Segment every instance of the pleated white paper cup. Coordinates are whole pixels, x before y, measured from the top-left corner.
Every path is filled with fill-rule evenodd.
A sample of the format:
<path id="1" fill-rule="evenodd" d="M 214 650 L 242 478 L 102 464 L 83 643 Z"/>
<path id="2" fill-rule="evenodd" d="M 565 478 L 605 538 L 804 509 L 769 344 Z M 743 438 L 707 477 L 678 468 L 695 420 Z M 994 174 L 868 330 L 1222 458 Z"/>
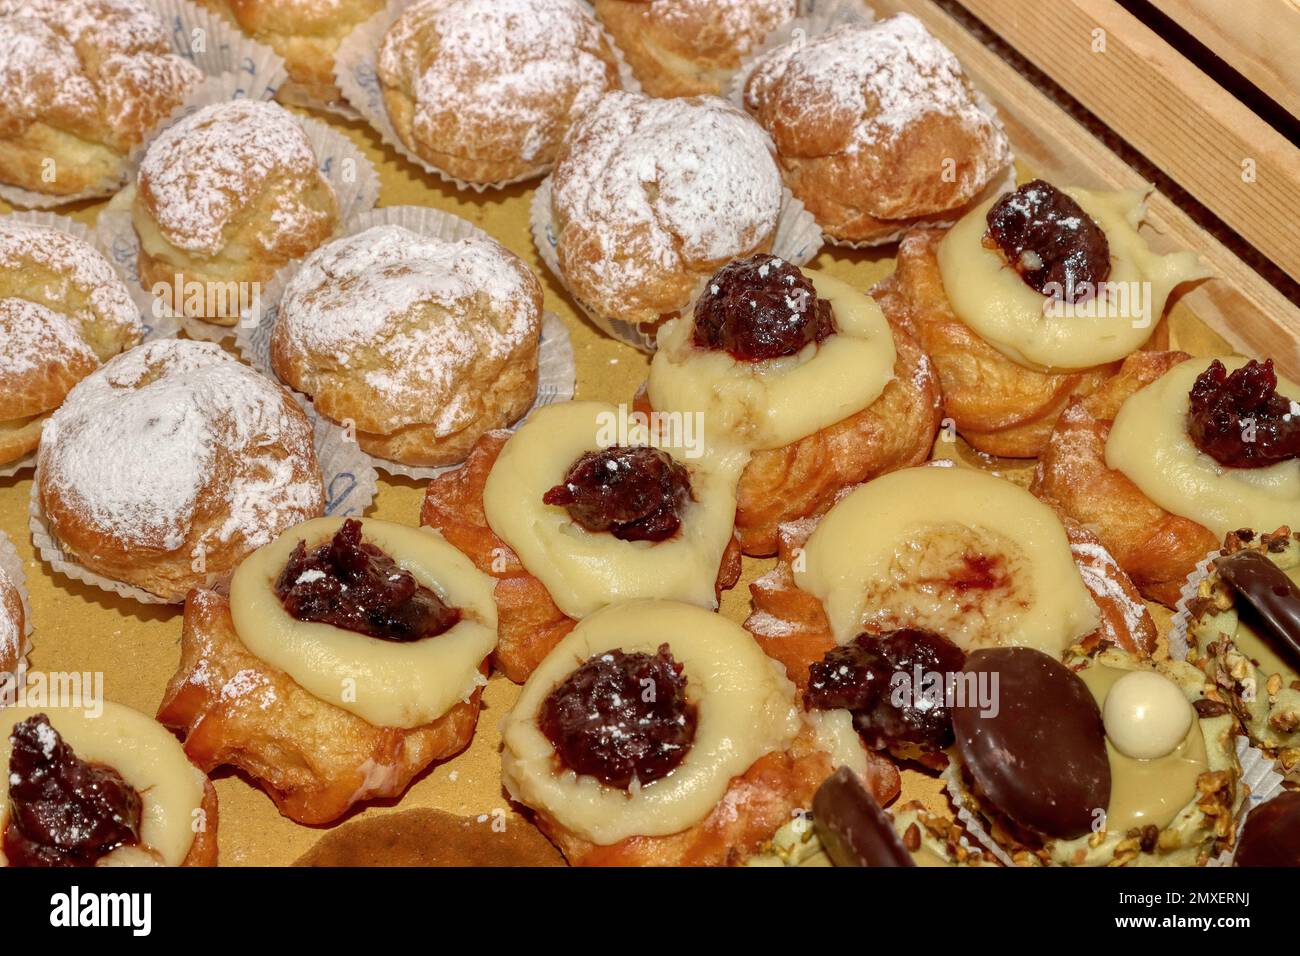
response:
<path id="1" fill-rule="evenodd" d="M 654 352 L 657 347 L 657 329 L 662 320 L 652 327 L 605 314 L 582 299 L 570 286 L 560 267 L 558 257 L 558 232 L 555 226 L 552 198 L 552 176 L 547 176 L 534 193 L 530 209 L 530 227 L 535 245 L 542 260 L 579 308 L 597 328 L 619 341 L 645 352 Z M 787 188 L 783 187 L 781 204 L 773 238 L 772 254 L 798 266 L 804 265 L 817 255 L 823 245 L 823 236 L 813 217 Z M 703 276 L 678 314 L 689 314 L 709 278 Z"/>
<path id="2" fill-rule="evenodd" d="M 130 153 L 122 172 L 74 195 L 53 195 L 0 184 L 0 197 L 15 206 L 32 209 L 50 209 L 81 200 L 111 196 L 133 177 L 148 146 L 161 130 L 192 110 L 192 104 L 206 100 L 212 87 L 234 82 L 238 98 L 271 99 L 287 77 L 282 60 L 274 51 L 248 37 L 216 13 L 189 0 L 144 0 L 158 13 L 174 53 L 192 63 L 202 71 L 203 77 L 174 112 L 154 127 Z"/>
<path id="3" fill-rule="evenodd" d="M 543 314 L 538 359 L 538 392 L 534 404 L 520 420 L 508 428 L 517 429 L 537 408 L 573 399 L 576 381 L 576 360 L 568 330 L 561 318 L 547 311 Z M 366 210 L 345 223 L 342 236 L 353 235 L 378 225 L 397 225 L 423 236 L 453 242 L 468 238 L 492 239 L 490 235 L 471 223 L 444 211 L 428 207 L 404 205 Z M 257 323 L 241 324 L 236 330 L 235 344 L 242 358 L 272 377 L 276 377 L 270 359 L 270 342 L 281 299 L 289 282 L 301 266 L 300 262 L 282 270 L 270 287 Z M 430 479 L 460 466 L 424 467 L 407 465 L 374 456 L 368 456 L 374 467 L 386 473 L 422 480 Z"/>
<path id="4" fill-rule="evenodd" d="M 390 0 L 386 8 L 357 26 L 341 43 L 335 55 L 335 79 L 348 105 L 378 133 L 383 141 L 404 157 L 424 170 L 459 189 L 481 193 L 537 179 L 549 172 L 549 166 L 509 179 L 487 183 L 473 182 L 456 177 L 420 156 L 408 147 L 397 133 L 388 114 L 378 70 L 379 49 L 390 26 L 412 4 L 412 0 Z M 614 39 L 602 28 L 616 59 L 621 89 L 640 92 L 641 88 Z M 579 0 L 594 18 L 594 9 L 584 0 Z"/>
<path id="5" fill-rule="evenodd" d="M 1273 798 L 1283 791 L 1283 776 L 1277 772 L 1275 762 L 1243 737 L 1238 737 L 1236 743 L 1237 752 L 1241 766 L 1241 778 L 1238 784 L 1246 789 L 1246 797 L 1238 813 L 1236 828 L 1236 838 L 1232 849 L 1224 851 L 1207 862 L 1206 866 L 1215 867 L 1231 866 L 1248 814 L 1261 804 Z"/>
<path id="6" fill-rule="evenodd" d="M 1190 609 L 1190 602 L 1195 599 L 1200 585 L 1211 573 L 1213 561 L 1222 554 L 1222 549 L 1216 548 L 1210 552 L 1199 562 L 1183 584 L 1171 618 L 1168 636 L 1169 654 L 1173 660 L 1186 660 L 1189 654 L 1192 638 L 1190 631 L 1192 616 Z"/>
<path id="7" fill-rule="evenodd" d="M 32 648 L 31 637 L 34 627 L 26 576 L 22 559 L 13 542 L 4 532 L 0 530 L 0 572 L 11 582 L 18 592 L 23 609 L 24 627 L 20 642 L 17 672 L 22 673 L 27 667 L 27 660 Z"/>
<path id="8" fill-rule="evenodd" d="M 140 243 L 131 218 L 136 188 L 132 183 L 117 193 L 100 214 L 97 225 L 98 245 L 125 276 L 133 289 L 140 289 L 148 298 L 146 321 L 173 324 L 191 338 L 219 342 L 236 335 L 237 326 L 225 326 L 173 313 L 164 299 L 142 288 L 138 263 Z M 290 114 L 302 125 L 324 175 L 336 192 L 341 222 L 372 208 L 378 200 L 380 186 L 378 174 L 366 156 L 343 134 L 320 120 Z M 249 308 L 254 311 L 263 308 L 279 273 L 258 294 Z M 228 85 L 214 90 L 215 98 L 196 107 L 226 100 L 233 89 Z"/>

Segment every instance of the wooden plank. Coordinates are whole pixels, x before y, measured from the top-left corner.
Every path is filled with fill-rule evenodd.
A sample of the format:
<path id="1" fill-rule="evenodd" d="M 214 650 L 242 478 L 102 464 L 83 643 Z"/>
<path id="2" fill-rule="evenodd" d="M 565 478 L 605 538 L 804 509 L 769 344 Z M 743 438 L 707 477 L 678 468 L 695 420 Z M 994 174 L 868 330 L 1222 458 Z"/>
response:
<path id="1" fill-rule="evenodd" d="M 960 0 L 963 6 L 1029 59 L 1122 137 L 1293 278 L 1300 280 L 1300 244 L 1295 241 L 1295 224 L 1300 221 L 1300 151 L 1133 16 L 1110 0 Z"/>
<path id="2" fill-rule="evenodd" d="M 1092 134 L 930 0 L 872 0 L 880 16 L 905 10 L 916 15 L 960 58 L 971 77 L 997 107 L 1021 163 L 1028 172 L 1062 184 L 1076 184 L 1092 188 L 1134 188 L 1143 185 L 1142 178 Z M 1148 222 L 1143 228 L 1155 248 L 1165 251 L 1183 247 L 1197 251 L 1214 271 L 1216 278 L 1203 282 L 1179 297 L 1173 316 L 1186 309 L 1242 354 L 1273 357 L 1282 371 L 1293 379 L 1300 377 L 1300 310 L 1237 256 L 1202 229 L 1163 194 L 1155 192 L 1150 196 Z"/>
<path id="3" fill-rule="evenodd" d="M 1300 4 L 1293 0 L 1235 0 L 1229 5 L 1223 0 L 1150 0 L 1151 4 L 1186 30 L 1244 77 L 1295 116 L 1300 116 Z"/>

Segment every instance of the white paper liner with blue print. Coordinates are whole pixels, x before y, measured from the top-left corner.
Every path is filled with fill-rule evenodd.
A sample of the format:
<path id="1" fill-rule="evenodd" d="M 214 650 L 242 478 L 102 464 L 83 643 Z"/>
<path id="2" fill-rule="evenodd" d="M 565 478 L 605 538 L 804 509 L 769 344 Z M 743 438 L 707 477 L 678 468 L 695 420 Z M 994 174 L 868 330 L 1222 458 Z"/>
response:
<path id="1" fill-rule="evenodd" d="M 17 671 L 21 674 L 27 667 L 27 658 L 32 649 L 31 636 L 34 626 L 25 570 L 22 559 L 14 543 L 4 532 L 0 530 L 0 573 L 4 574 L 17 590 L 23 608 L 24 628 L 20 640 Z M 0 682 L 6 676 L 0 671 Z"/>
<path id="2" fill-rule="evenodd" d="M 287 76 L 283 61 L 273 50 L 247 36 L 214 12 L 189 0 L 143 0 L 157 11 L 175 54 L 191 62 L 203 72 L 204 78 L 180 107 L 147 134 L 129 156 L 122 173 L 76 194 L 53 195 L 0 184 L 0 197 L 16 206 L 32 209 L 49 209 L 86 199 L 111 196 L 132 178 L 149 144 L 160 131 L 191 110 L 191 103 L 206 101 L 210 86 L 233 82 L 237 98 L 272 99 Z"/>
<path id="3" fill-rule="evenodd" d="M 540 407 L 573 399 L 576 383 L 576 360 L 569 332 L 563 321 L 553 313 L 543 312 L 538 357 L 538 392 L 534 404 L 510 429 L 516 429 Z M 494 239 L 487 232 L 463 219 L 432 207 L 401 205 L 366 210 L 352 217 L 344 226 L 341 235 L 348 236 L 379 225 L 398 225 L 420 235 L 452 242 L 467 238 Z M 270 377 L 276 378 L 270 359 L 270 341 L 283 292 L 301 264 L 297 263 L 282 270 L 268 287 L 259 322 L 239 325 L 235 331 L 235 344 L 240 356 Z M 428 467 L 411 466 L 369 455 L 375 467 L 386 473 L 422 480 L 430 479 L 460 466 Z"/>

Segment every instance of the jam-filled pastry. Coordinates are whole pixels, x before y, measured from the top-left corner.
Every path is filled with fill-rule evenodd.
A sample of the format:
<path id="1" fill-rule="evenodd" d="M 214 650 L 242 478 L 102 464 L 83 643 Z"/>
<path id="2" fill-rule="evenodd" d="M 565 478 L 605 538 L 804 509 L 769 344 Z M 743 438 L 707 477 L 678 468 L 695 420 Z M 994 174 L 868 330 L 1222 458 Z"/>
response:
<path id="1" fill-rule="evenodd" d="M 68 197 L 102 185 L 111 190 L 126 173 L 129 155 L 158 123 L 166 119 L 204 77 L 200 69 L 173 52 L 163 20 L 153 6 L 141 0 L 0 0 L 0 115 L 0 182 L 36 192 Z"/>
<path id="2" fill-rule="evenodd" d="M 1300 535 L 1285 528 L 1273 533 L 1234 532 L 1228 535 L 1225 544 L 1187 602 L 1189 659 L 1199 666 L 1241 723 L 1252 744 L 1277 760 L 1279 769 L 1288 776 L 1300 777 L 1300 587 Z"/>
<path id="3" fill-rule="evenodd" d="M 462 462 L 482 433 L 514 424 L 536 401 L 543 294 L 541 284 L 525 263 L 499 243 L 485 237 L 450 241 L 420 235 L 396 225 L 380 225 L 330 243 L 310 255 L 290 281 L 277 311 L 270 342 L 270 358 L 277 375 L 293 388 L 311 396 L 316 409 L 336 422 L 352 421 L 360 448 L 381 458 L 417 466 L 443 466 Z"/>
<path id="4" fill-rule="evenodd" d="M 413 778 L 433 762 L 455 755 L 469 743 L 476 725 L 489 656 L 496 643 L 496 617 L 491 581 L 437 534 L 382 521 L 322 518 L 296 526 L 245 560 L 232 579 L 229 599 L 214 591 L 194 590 L 186 601 L 179 668 L 169 684 L 157 718 L 183 734 L 186 754 L 204 770 L 232 764 L 250 775 L 266 790 L 283 814 L 302 824 L 322 824 L 336 819 L 361 800 L 401 795 Z"/>
<path id="5" fill-rule="evenodd" d="M 168 602 L 181 603 L 190 588 L 222 580 L 246 556 L 290 526 L 324 513 L 324 492 L 310 421 L 288 392 L 212 343 L 166 339 L 147 343 L 117 357 L 79 383 L 43 427 L 34 493 L 53 534 L 71 558 L 92 572 L 142 589 Z"/>
<path id="6" fill-rule="evenodd" d="M 334 78 L 334 56 L 342 40 L 358 25 L 384 8 L 384 0 L 199 0 L 202 4 L 227 16 L 252 38 L 269 46 L 283 58 L 291 86 L 314 102 L 327 103 L 339 100 L 341 95 Z"/>
<path id="7" fill-rule="evenodd" d="M 318 159 L 299 119 L 276 103 L 239 99 L 206 106 L 169 127 L 151 143 L 139 169 L 131 217 L 139 240 L 138 268 L 142 285 L 162 298 L 174 313 L 228 327 L 240 321 L 255 291 L 291 260 L 300 259 L 326 241 L 339 227 L 339 206 L 334 188 L 321 172 Z"/>
<path id="8" fill-rule="evenodd" d="M 887 318 L 875 301 L 838 279 L 762 254 L 727 265 L 710 279 L 691 316 L 671 320 L 663 325 L 641 404 L 648 410 L 697 416 L 709 445 L 752 452 L 737 489 L 736 535 L 745 554 L 774 554 L 779 523 L 825 511 L 843 489 L 897 468 L 920 464 L 928 457 L 941 419 L 939 384 L 903 317 Z"/>
<path id="9" fill-rule="evenodd" d="M 797 13 L 797 0 L 594 0 L 597 15 L 616 40 L 645 91 L 655 97 L 671 97 L 706 94 L 725 95 L 728 82 L 744 56 L 756 47 L 770 32 L 792 19 Z"/>
<path id="10" fill-rule="evenodd" d="M 1237 867 L 1300 867 L 1300 791 L 1285 791 L 1251 810 L 1245 821 L 1233 862 Z"/>
<path id="11" fill-rule="evenodd" d="M 888 687 L 895 673 L 960 672 L 968 654 L 981 647 L 1016 645 L 1035 647 L 1059 659 L 1071 648 L 1115 644 L 1142 658 L 1155 649 L 1156 629 L 1138 594 L 1116 563 L 1085 529 L 1063 525 L 1055 513 L 1015 484 L 974 469 L 929 465 L 892 472 L 845 495 L 820 521 L 804 520 L 783 526 L 778 567 L 752 583 L 753 612 L 745 624 L 768 654 L 780 661 L 803 692 L 805 704 L 824 741 L 838 741 L 841 764 L 862 747 L 938 767 L 952 742 L 951 716 L 942 702 L 897 700 Z"/>
<path id="12" fill-rule="evenodd" d="M 814 38 L 798 37 L 758 58 L 744 85 L 744 106 L 773 138 L 785 181 L 831 239 L 852 243 L 875 244 L 892 241 L 904 228 L 929 220 L 952 221 L 1002 177 L 1012 157 L 1001 124 L 986 111 L 957 59 L 912 15 L 900 14 L 882 21 L 846 24 Z"/>
<path id="13" fill-rule="evenodd" d="M 455 178 L 476 184 L 493 184 L 540 175 L 551 167 L 566 132 L 608 91 L 620 86 L 618 62 L 613 46 L 588 5 L 578 0 L 424 0 L 408 7 L 390 27 L 379 48 L 377 74 L 389 118 L 401 142 L 416 155 Z"/>
<path id="14" fill-rule="evenodd" d="M 29 629 L 24 601 L 17 584 L 0 566 L 0 684 L 4 683 L 7 676 L 15 675 L 30 649 Z M 7 545 L 7 540 L 0 534 L 0 546 Z"/>
<path id="15" fill-rule="evenodd" d="M 143 335 L 142 320 L 127 288 L 106 258 L 85 241 L 50 226 L 0 219 L 0 467 L 23 458 L 37 448 L 44 419 L 59 406 L 75 384 L 118 353 L 140 343 Z"/>
<path id="16" fill-rule="evenodd" d="M 751 118 L 718 97 L 655 99 L 636 93 L 618 91 L 606 95 L 576 123 L 561 150 L 552 179 L 552 212 L 558 264 L 563 282 L 582 303 L 602 315 L 628 322 L 652 325 L 686 307 L 703 282 L 728 260 L 771 249 L 784 196 L 770 140 Z"/>
<path id="17" fill-rule="evenodd" d="M 218 803 L 216 791 L 206 776 L 191 763 L 174 737 L 155 720 L 117 703 L 102 702 L 102 709 L 5 707 L 0 713 L 0 867 L 215 866 L 217 862 Z"/>
<path id="18" fill-rule="evenodd" d="M 910 232 L 900 244 L 896 272 L 881 285 L 894 295 L 882 301 L 887 310 L 906 310 L 941 380 L 946 412 L 964 439 L 981 452 L 1010 457 L 1037 457 L 1057 418 L 1071 400 L 1088 396 L 1116 374 L 1123 359 L 1152 342 L 1170 294 L 1178 284 L 1206 276 L 1194 253 L 1155 254 L 1137 230 L 1144 214 L 1142 191 L 1094 192 L 1035 180 L 976 207 L 948 231 L 928 230 Z"/>
<path id="19" fill-rule="evenodd" d="M 735 488 L 743 457 L 699 455 L 687 444 L 653 439 L 647 425 L 615 406 L 596 402 L 571 402 L 540 408 L 516 433 L 492 432 L 483 437 L 462 467 L 433 479 L 428 486 L 420 522 L 437 530 L 496 581 L 500 639 L 493 662 L 509 679 L 521 683 L 579 619 L 614 601 L 661 596 L 714 609 L 720 590 L 733 586 L 740 572 L 740 554 L 734 540 Z"/>
<path id="20" fill-rule="evenodd" d="M 965 806 L 983 820 L 985 831 L 1017 866 L 1197 866 L 1231 846 L 1244 793 L 1234 743 L 1236 722 L 1225 706 L 1207 697 L 1202 673 L 1188 662 L 1141 660 L 1115 646 L 1088 656 L 1059 659 L 1028 646 L 979 649 L 968 656 L 962 680 L 998 688 L 996 709 L 961 701 L 951 709 L 957 758 L 947 777 Z"/>
<path id="21" fill-rule="evenodd" d="M 1271 361 L 1190 359 L 1170 352 L 1149 370 L 1168 369 L 1144 382 L 1134 377 L 1122 399 L 1091 408 L 1087 401 L 1072 403 L 1061 417 L 1037 466 L 1031 490 L 1063 513 L 1093 529 L 1147 597 L 1172 607 L 1185 580 L 1199 561 L 1232 531 L 1300 527 L 1300 423 L 1299 387 L 1274 373 Z"/>
<path id="22" fill-rule="evenodd" d="M 742 863 L 795 814 L 806 809 L 833 765 L 800 717 L 794 687 L 740 626 L 703 608 L 670 601 L 640 600 L 609 606 L 582 620 L 535 669 L 503 723 L 502 781 L 513 799 L 534 811 L 536 822 L 574 865 L 718 865 Z M 878 758 L 862 777 L 876 799 L 883 802 L 899 792 L 897 770 Z"/>

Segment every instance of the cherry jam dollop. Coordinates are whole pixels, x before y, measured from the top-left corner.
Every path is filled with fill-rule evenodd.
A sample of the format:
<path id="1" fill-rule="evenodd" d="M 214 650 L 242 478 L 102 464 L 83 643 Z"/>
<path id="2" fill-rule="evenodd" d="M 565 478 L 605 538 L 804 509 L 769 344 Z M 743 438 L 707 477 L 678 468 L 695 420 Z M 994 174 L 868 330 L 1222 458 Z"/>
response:
<path id="1" fill-rule="evenodd" d="M 725 351 L 738 360 L 754 362 L 795 354 L 811 343 L 822 341 L 834 332 L 833 313 L 829 302 L 817 296 L 814 286 L 799 268 L 777 257 L 761 254 L 727 264 L 713 276 L 695 307 L 693 340 L 696 347 Z"/>
<path id="2" fill-rule="evenodd" d="M 866 746 L 875 750 L 889 750 L 903 757 L 939 751 L 954 743 L 950 705 L 942 691 L 948 676 L 961 672 L 966 656 L 954 643 L 934 632 L 907 628 L 881 634 L 862 633 L 848 643 L 829 650 L 821 661 L 812 664 L 804 703 L 809 710 L 847 709 L 851 712 L 855 728 Z"/>
<path id="3" fill-rule="evenodd" d="M 682 665 L 673 658 L 668 644 L 661 644 L 655 654 L 614 650 L 593 656 L 576 669 L 549 694 L 540 708 L 538 726 L 554 747 L 561 764 L 581 775 L 591 775 L 610 787 L 627 789 L 635 778 L 642 786 L 667 775 L 681 763 L 694 740 L 697 724 L 697 709 L 688 699 Z"/>
<path id="4" fill-rule="evenodd" d="M 13 726 L 9 767 L 9 813 L 2 840 L 4 856 L 12 867 L 89 867 L 118 847 L 139 845 L 142 810 L 142 797 L 114 769 L 80 760 L 43 714 L 37 714 Z"/>
<path id="5" fill-rule="evenodd" d="M 1003 196 L 989 209 L 984 243 L 1001 251 L 1007 262 L 1029 286 L 1039 293 L 1072 303 L 1078 302 L 1095 294 L 1098 286 L 1108 278 L 1110 271 L 1109 246 L 1104 230 L 1072 198 L 1043 180 L 1034 180 Z"/>
<path id="6" fill-rule="evenodd" d="M 542 496 L 545 504 L 563 506 L 575 522 L 590 532 L 607 532 L 621 540 L 659 542 L 671 537 L 680 529 L 682 510 L 691 494 L 690 472 L 665 452 L 648 446 L 616 446 L 581 455 L 568 471 L 562 484 L 552 487 Z"/>
<path id="7" fill-rule="evenodd" d="M 273 587 L 287 613 L 298 621 L 324 623 L 372 637 L 398 642 L 411 642 L 445 633 L 461 619 L 459 610 L 447 606 L 434 591 L 419 584 L 415 577 L 379 548 L 362 541 L 362 523 L 352 519 L 346 520 L 330 541 L 308 551 L 304 542 L 299 541 Z"/>
<path id="8" fill-rule="evenodd" d="M 1196 447 L 1222 465 L 1237 468 L 1261 468 L 1300 456 L 1300 408 L 1276 391 L 1277 379 L 1272 360 L 1267 358 L 1263 363 L 1253 360 L 1229 374 L 1222 362 L 1215 360 L 1195 380 L 1189 394 L 1188 434 Z"/>

